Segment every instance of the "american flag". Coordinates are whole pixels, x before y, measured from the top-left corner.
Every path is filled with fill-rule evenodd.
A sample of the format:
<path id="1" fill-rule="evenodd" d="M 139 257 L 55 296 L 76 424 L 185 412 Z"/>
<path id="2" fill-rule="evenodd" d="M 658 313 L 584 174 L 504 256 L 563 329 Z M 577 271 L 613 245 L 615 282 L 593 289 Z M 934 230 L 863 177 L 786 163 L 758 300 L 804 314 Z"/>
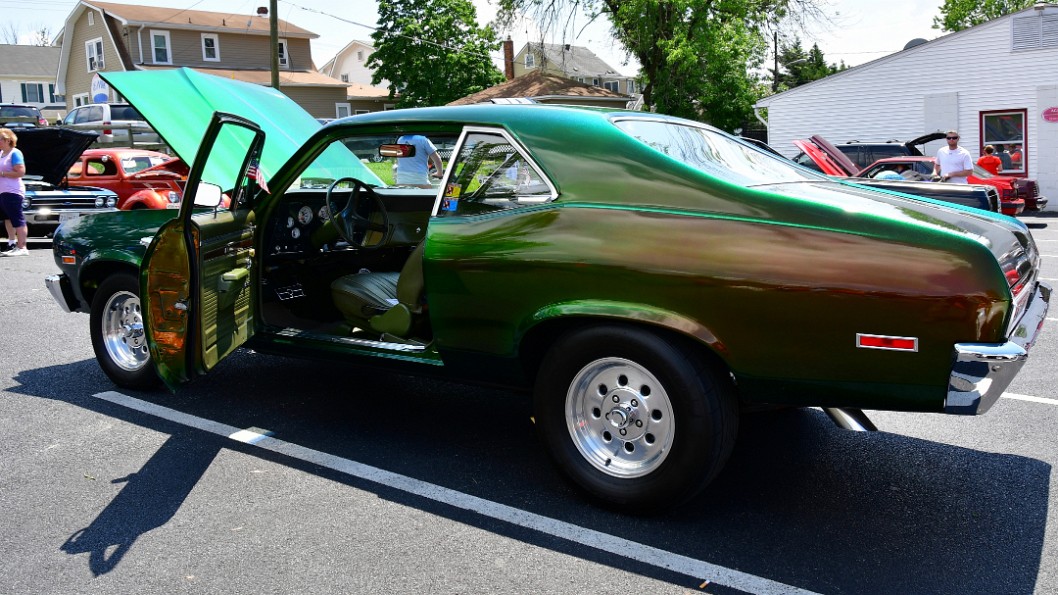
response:
<path id="1" fill-rule="evenodd" d="M 247 176 L 253 179 L 261 189 L 270 194 L 270 191 L 265 180 L 266 175 L 260 167 L 257 161 L 252 161 L 248 167 L 247 172 Z"/>

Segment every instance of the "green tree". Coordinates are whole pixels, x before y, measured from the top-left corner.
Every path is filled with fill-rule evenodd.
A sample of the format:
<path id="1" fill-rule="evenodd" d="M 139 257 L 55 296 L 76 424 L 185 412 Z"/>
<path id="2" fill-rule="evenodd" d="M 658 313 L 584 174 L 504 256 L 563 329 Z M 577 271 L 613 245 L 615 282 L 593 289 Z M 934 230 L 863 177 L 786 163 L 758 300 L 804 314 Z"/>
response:
<path id="1" fill-rule="evenodd" d="M 773 90 L 785 90 L 817 80 L 846 69 L 845 63 L 837 64 L 827 64 L 824 54 L 817 44 L 813 44 L 812 48 L 806 52 L 801 45 L 801 40 L 795 36 L 792 42 L 780 44 L 779 61 L 780 69 Z"/>
<path id="2" fill-rule="evenodd" d="M 1034 5 L 1037 0 L 944 0 L 944 4 L 938 8 L 942 15 L 934 18 L 933 28 L 949 32 L 960 31 L 983 23 L 990 20 L 1025 9 Z"/>
<path id="3" fill-rule="evenodd" d="M 399 94 L 398 108 L 442 105 L 479 91 L 503 81 L 503 76 L 493 63 L 490 52 L 499 50 L 500 44 L 492 27 L 478 27 L 474 5 L 468 0 L 381 0 L 378 7 L 379 17 L 378 28 L 372 37 L 376 49 L 369 58 L 367 66 L 374 69 L 373 85 L 388 79 L 391 98 Z"/>
<path id="4" fill-rule="evenodd" d="M 815 0 L 500 0 L 499 23 L 508 24 L 519 14 L 532 14 L 544 31 L 570 20 L 562 14 L 579 10 L 594 18 L 608 18 L 614 36 L 639 63 L 644 105 L 658 112 L 701 120 L 728 130 L 741 126 L 752 117 L 752 105 L 762 92 L 761 80 L 753 73 L 760 68 L 769 48 L 763 29 L 790 14 L 791 7 L 811 13 Z"/>

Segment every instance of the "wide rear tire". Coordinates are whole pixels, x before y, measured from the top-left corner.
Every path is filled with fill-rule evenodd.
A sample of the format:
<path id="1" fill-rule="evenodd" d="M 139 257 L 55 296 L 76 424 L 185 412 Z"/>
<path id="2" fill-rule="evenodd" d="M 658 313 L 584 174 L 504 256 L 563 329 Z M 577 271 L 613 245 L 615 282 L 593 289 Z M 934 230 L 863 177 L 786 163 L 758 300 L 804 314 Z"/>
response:
<path id="1" fill-rule="evenodd" d="M 144 330 L 139 295 L 139 282 L 132 274 L 120 273 L 106 278 L 100 285 L 93 299 L 90 317 L 90 332 L 94 351 L 100 367 L 115 384 L 125 388 L 144 390 L 158 386 L 160 380 L 151 361 Z"/>
<path id="2" fill-rule="evenodd" d="M 705 352 L 680 339 L 629 326 L 609 325 L 575 331 L 560 338 L 544 359 L 535 387 L 534 407 L 537 426 L 552 457 L 571 481 L 600 503 L 633 514 L 650 514 L 684 503 L 702 490 L 720 472 L 734 445 L 738 422 L 737 399 L 727 373 Z"/>

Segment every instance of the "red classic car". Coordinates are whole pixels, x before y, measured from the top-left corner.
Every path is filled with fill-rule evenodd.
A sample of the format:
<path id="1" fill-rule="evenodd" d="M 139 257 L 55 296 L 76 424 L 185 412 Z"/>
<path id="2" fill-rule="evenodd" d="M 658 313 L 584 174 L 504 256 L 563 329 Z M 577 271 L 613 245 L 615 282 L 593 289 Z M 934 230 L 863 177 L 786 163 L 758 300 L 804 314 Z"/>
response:
<path id="1" fill-rule="evenodd" d="M 188 166 L 181 160 L 159 152 L 133 149 L 91 149 L 84 152 L 79 161 L 69 169 L 67 176 L 69 186 L 86 186 L 107 188 L 118 194 L 118 210 L 128 210 L 142 208 L 161 209 L 178 206 L 189 170 Z"/>
<path id="2" fill-rule="evenodd" d="M 808 139 L 797 140 L 793 143 L 803 152 L 794 159 L 803 165 L 811 164 L 824 173 L 835 176 L 877 179 L 895 175 L 911 180 L 932 180 L 935 157 L 920 155 L 910 155 L 880 159 L 865 168 L 860 168 L 839 149 L 818 135 L 814 135 Z M 975 165 L 974 174 L 968 177 L 968 183 L 994 186 L 999 193 L 1002 214 L 1014 216 L 1026 210 L 1041 210 L 1047 205 L 1047 199 L 1038 195 L 1038 186 L 1034 180 L 994 175 Z"/>

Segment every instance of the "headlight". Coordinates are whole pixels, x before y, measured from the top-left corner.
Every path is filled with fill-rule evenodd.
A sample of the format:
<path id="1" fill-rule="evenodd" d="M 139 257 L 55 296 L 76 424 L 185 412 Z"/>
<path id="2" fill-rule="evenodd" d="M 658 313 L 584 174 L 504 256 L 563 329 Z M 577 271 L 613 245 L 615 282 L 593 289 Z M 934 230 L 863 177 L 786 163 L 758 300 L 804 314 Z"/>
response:
<path id="1" fill-rule="evenodd" d="M 168 202 L 174 204 L 180 202 L 180 196 L 174 191 L 169 191 L 168 196 Z"/>
<path id="2" fill-rule="evenodd" d="M 23 210 L 27 210 L 31 207 L 32 203 L 30 198 L 28 197 L 23 197 L 22 204 L 22 206 Z"/>
<path id="3" fill-rule="evenodd" d="M 111 196 L 106 199 L 106 206 L 110 208 L 116 207 L 115 206 L 117 201 L 117 197 L 115 196 Z"/>
<path id="4" fill-rule="evenodd" d="M 105 202 L 104 198 L 100 197 L 97 197 L 94 202 L 96 208 L 100 208 L 104 206 Z"/>

